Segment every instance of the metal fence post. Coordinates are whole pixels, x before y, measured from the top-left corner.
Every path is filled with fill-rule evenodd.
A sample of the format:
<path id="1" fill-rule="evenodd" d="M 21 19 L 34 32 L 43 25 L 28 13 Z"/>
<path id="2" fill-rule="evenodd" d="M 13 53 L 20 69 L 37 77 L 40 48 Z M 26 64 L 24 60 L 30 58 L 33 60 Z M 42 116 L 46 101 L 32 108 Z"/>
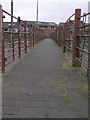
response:
<path id="1" fill-rule="evenodd" d="M 63 45 L 63 52 L 66 52 L 66 22 L 64 25 L 64 32 Z"/>
<path id="2" fill-rule="evenodd" d="M 34 27 L 34 43 L 36 46 L 36 27 Z"/>
<path id="3" fill-rule="evenodd" d="M 13 60 L 15 60 L 14 47 L 14 34 L 13 25 L 12 23 L 11 30 L 11 38 L 12 48 Z"/>
<path id="4" fill-rule="evenodd" d="M 34 25 L 32 28 L 33 30 L 32 31 L 33 43 L 33 48 L 34 46 L 34 41 L 35 43 L 34 38 Z"/>
<path id="5" fill-rule="evenodd" d="M 2 61 L 1 65 L 2 69 L 2 72 L 5 72 L 5 47 L 4 49 L 5 45 L 4 41 L 5 42 L 4 40 L 4 36 L 3 23 L 3 15 L 2 6 L 0 4 L 0 45 L 1 45 L 0 49 L 1 53 L 0 56 Z"/>
<path id="6" fill-rule="evenodd" d="M 30 48 L 32 48 L 32 25 L 30 25 Z"/>
<path id="7" fill-rule="evenodd" d="M 62 33 L 63 29 L 62 31 L 62 27 L 60 27 L 59 39 L 60 41 L 59 42 L 59 46 L 62 47 L 62 35 L 63 37 Z"/>
<path id="8" fill-rule="evenodd" d="M 20 34 L 21 28 L 20 21 L 20 17 L 18 17 L 18 54 L 20 59 L 21 57 L 21 32 Z"/>
<path id="9" fill-rule="evenodd" d="M 78 27 L 80 26 L 80 18 L 79 18 L 81 15 L 81 9 L 77 9 L 75 10 L 75 14 L 74 27 L 74 34 L 73 47 L 73 53 L 72 62 L 73 66 L 79 66 L 80 64 L 80 62 L 78 60 L 77 62 L 78 52 L 77 48 L 78 44 L 78 38 L 77 40 L 78 37 L 77 36 L 79 35 L 79 31 Z"/>
<path id="10" fill-rule="evenodd" d="M 30 48 L 30 25 L 28 25 L 28 48 Z"/>
<path id="11" fill-rule="evenodd" d="M 90 69 L 90 26 L 88 26 L 89 28 L 88 27 L 89 32 L 88 43 L 88 53 L 89 51 L 88 56 L 88 66 Z M 90 86 L 90 70 L 88 70 L 88 80 Z M 90 24 L 90 23 L 89 22 L 89 24 Z"/>
<path id="12" fill-rule="evenodd" d="M 2 6 L 0 4 L 0 60 L 1 60 L 0 64 L 0 68 L 2 68 Z"/>
<path id="13" fill-rule="evenodd" d="M 27 53 L 27 28 L 26 21 L 24 21 L 24 41 L 25 53 Z"/>

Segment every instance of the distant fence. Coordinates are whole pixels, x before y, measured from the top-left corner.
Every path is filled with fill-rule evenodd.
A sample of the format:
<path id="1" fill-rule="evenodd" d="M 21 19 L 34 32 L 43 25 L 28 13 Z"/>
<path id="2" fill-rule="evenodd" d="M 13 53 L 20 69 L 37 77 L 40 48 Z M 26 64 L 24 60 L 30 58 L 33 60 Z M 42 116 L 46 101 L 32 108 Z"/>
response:
<path id="1" fill-rule="evenodd" d="M 3 73 L 5 71 L 5 67 L 9 64 L 14 61 L 18 58 L 22 58 L 21 57 L 23 53 L 27 53 L 29 49 L 33 47 L 39 42 L 45 38 L 45 35 L 43 31 L 35 26 L 34 26 L 30 24 L 26 21 L 21 20 L 19 16 L 18 18 L 14 16 L 13 16 L 4 10 L 3 11 L 1 4 L 0 7 L 0 71 L 1 69 Z M 16 21 L 14 25 L 14 21 L 9 27 L 8 30 L 5 30 L 4 27 L 4 21 L 5 17 L 4 14 L 10 17 L 14 17 L 12 18 Z"/>
<path id="2" fill-rule="evenodd" d="M 72 55 L 72 62 L 73 66 L 83 67 L 87 72 L 87 74 L 89 77 L 90 79 L 90 23 L 88 23 L 87 18 L 88 20 L 88 15 L 90 15 L 90 13 L 84 14 L 81 16 L 81 9 L 76 9 L 74 14 L 73 15 L 69 17 L 65 23 L 66 24 L 60 25 L 56 28 L 56 29 L 51 35 L 51 36 L 57 43 L 57 44 L 63 48 L 63 52 L 67 52 L 67 51 L 71 53 Z"/>

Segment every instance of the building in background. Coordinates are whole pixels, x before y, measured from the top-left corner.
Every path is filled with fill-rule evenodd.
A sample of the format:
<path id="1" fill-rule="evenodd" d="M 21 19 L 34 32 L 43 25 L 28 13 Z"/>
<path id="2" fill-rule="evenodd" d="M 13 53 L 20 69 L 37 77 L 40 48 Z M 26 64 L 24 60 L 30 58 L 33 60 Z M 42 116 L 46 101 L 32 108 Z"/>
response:
<path id="1" fill-rule="evenodd" d="M 45 32 L 45 36 L 48 38 L 50 38 L 51 33 L 54 31 L 57 26 L 57 24 L 53 22 L 43 22 L 37 21 L 39 22 L 35 21 L 27 21 L 29 24 L 37 27 L 41 29 Z M 11 22 L 4 22 L 4 31 L 8 31 L 7 32 L 11 31 Z M 13 22 L 13 24 L 14 32 L 18 32 L 18 27 L 17 22 Z M 22 23 L 22 25 L 23 25 L 23 24 Z"/>

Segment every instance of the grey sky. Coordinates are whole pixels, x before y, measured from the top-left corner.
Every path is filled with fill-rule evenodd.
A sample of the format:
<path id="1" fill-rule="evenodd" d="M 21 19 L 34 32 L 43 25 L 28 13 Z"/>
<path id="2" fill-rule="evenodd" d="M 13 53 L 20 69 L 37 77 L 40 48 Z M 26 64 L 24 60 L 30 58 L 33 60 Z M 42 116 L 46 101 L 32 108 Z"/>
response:
<path id="1" fill-rule="evenodd" d="M 39 2 L 39 21 L 56 22 L 58 24 L 60 22 L 65 22 L 67 18 L 73 14 L 76 8 L 78 8 L 82 9 L 82 13 L 87 13 L 88 11 L 88 1 L 90 0 L 38 0 Z M 14 16 L 18 17 L 19 16 L 22 18 L 20 19 L 34 21 L 36 20 L 36 6 L 37 0 L 13 0 L 14 2 Z M 1 0 L 0 4 L 2 4 L 4 10 L 8 11 L 10 14 L 10 1 L 12 0 Z"/>

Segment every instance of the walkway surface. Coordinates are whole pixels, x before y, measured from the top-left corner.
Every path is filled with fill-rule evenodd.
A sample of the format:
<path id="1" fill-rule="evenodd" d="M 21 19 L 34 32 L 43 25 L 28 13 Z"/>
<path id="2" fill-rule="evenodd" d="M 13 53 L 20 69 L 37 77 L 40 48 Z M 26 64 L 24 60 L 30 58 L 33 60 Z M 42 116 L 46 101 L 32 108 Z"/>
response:
<path id="1" fill-rule="evenodd" d="M 46 39 L 42 41 L 34 48 L 22 59 L 3 75 L 3 118 L 87 118 L 88 116 L 88 107 L 87 88 L 87 82 L 77 69 L 72 67 L 71 64 L 71 58 L 65 54 L 64 55 L 61 49 L 60 49 L 52 39 Z"/>

